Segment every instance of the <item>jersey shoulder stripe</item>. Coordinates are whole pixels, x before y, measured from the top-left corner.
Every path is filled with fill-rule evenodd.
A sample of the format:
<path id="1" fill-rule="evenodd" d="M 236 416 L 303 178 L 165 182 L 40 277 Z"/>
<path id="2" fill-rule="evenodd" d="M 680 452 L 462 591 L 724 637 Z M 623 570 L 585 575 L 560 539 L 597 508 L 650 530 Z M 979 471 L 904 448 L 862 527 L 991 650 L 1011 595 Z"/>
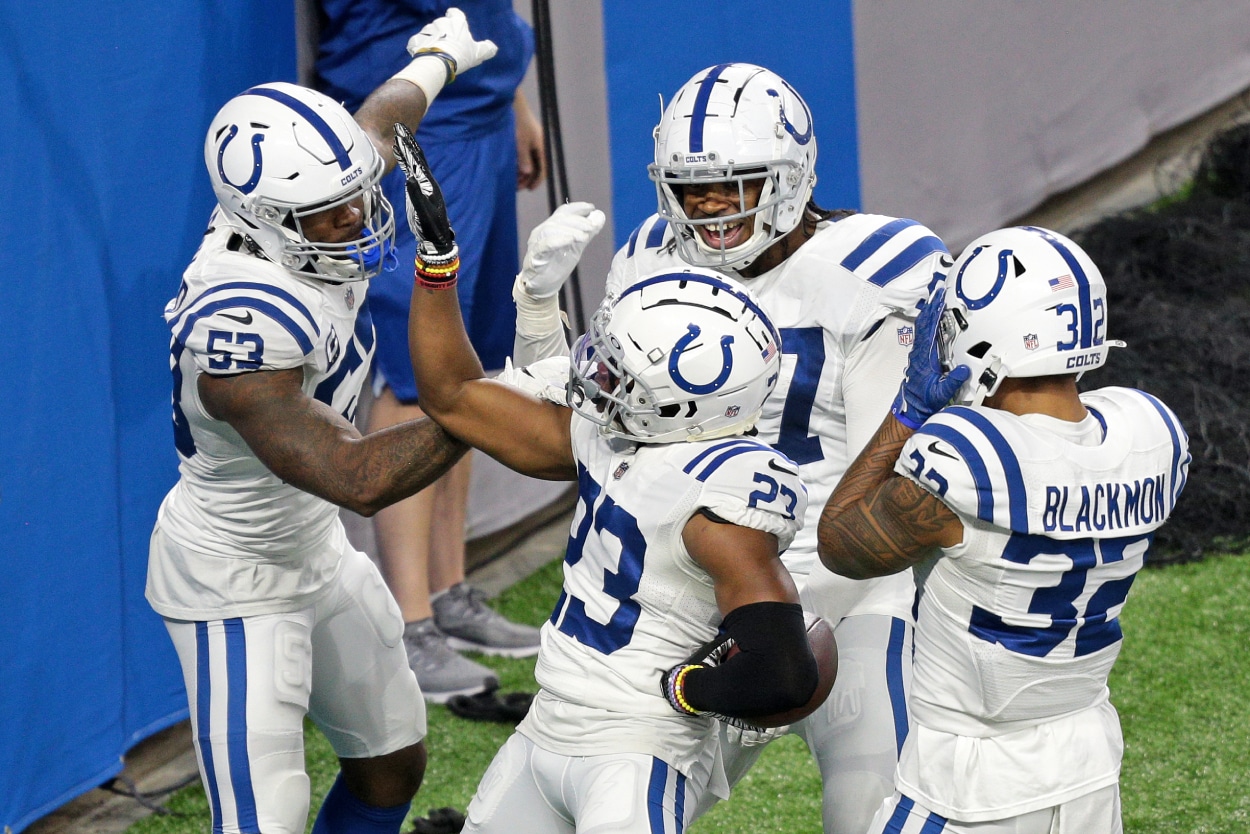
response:
<path id="1" fill-rule="evenodd" d="M 884 258 L 884 263 L 873 267 L 865 278 L 876 286 L 884 287 L 934 253 L 948 254 L 946 247 L 936 235 L 914 220 L 870 215 L 854 215 L 839 222 L 854 221 L 844 227 L 849 233 L 852 228 L 872 224 L 881 224 L 861 238 L 859 242 L 840 262 L 841 266 L 854 273 L 872 259 L 876 262 Z"/>
<path id="2" fill-rule="evenodd" d="M 626 257 L 630 258 L 634 256 L 638 240 L 645 228 L 650 227 L 645 236 L 644 249 L 658 249 L 663 242 L 669 224 L 667 220 L 654 214 L 635 228 L 628 239 Z"/>
<path id="3" fill-rule="evenodd" d="M 200 306 L 183 318 L 183 325 L 174 338 L 180 343 L 185 344 L 197 323 L 221 310 L 242 308 L 255 310 L 264 314 L 288 332 L 297 343 L 305 356 L 314 349 L 313 341 L 301 326 L 284 309 L 269 301 L 248 296 L 236 296 L 214 300 Z M 314 324 L 314 332 L 320 333 Z"/>
<path id="4" fill-rule="evenodd" d="M 703 450 L 693 458 L 682 468 L 686 474 L 693 474 L 697 481 L 705 481 L 728 460 L 741 454 L 759 450 L 762 444 L 747 438 L 741 437 L 721 442 L 712 442 L 708 448 Z"/>
<path id="5" fill-rule="evenodd" d="M 1188 449 L 1188 437 L 1175 414 L 1157 398 L 1146 392 L 1135 389 L 1127 389 L 1133 393 L 1140 395 L 1159 415 L 1172 440 L 1171 478 L 1172 490 L 1172 502 L 1174 506 L 1187 481 L 1188 467 L 1193 457 Z"/>
<path id="6" fill-rule="evenodd" d="M 170 322 L 171 329 L 177 328 L 180 319 L 203 302 L 210 296 L 225 292 L 239 293 L 254 292 L 271 296 L 288 304 L 305 320 L 315 335 L 320 336 L 320 329 L 312 314 L 304 303 L 293 294 L 281 288 L 267 283 L 235 281 L 211 286 L 190 302 L 183 305 L 183 312 L 174 317 Z"/>
<path id="7" fill-rule="evenodd" d="M 1010 529 L 1023 532 L 1028 530 L 1027 497 L 1022 468 L 1018 458 L 1010 444 L 997 427 L 983 414 L 969 408 L 957 406 L 947 410 L 953 417 L 964 419 L 974 430 L 987 440 L 996 456 L 996 474 L 1000 473 L 1005 482 L 1007 498 L 1007 513 Z"/>
<path id="8" fill-rule="evenodd" d="M 935 253 L 949 254 L 947 249 L 940 239 L 932 235 L 928 235 L 913 242 L 885 265 L 868 277 L 869 282 L 877 286 L 883 287 L 910 270 L 926 258 Z"/>
<path id="9" fill-rule="evenodd" d="M 1027 497 L 1022 467 L 1016 454 L 1000 430 L 985 415 L 966 407 L 956 406 L 944 409 L 921 428 L 916 434 L 945 442 L 960 455 L 972 479 L 976 500 L 976 517 L 980 520 L 1021 532 L 1029 530 Z"/>

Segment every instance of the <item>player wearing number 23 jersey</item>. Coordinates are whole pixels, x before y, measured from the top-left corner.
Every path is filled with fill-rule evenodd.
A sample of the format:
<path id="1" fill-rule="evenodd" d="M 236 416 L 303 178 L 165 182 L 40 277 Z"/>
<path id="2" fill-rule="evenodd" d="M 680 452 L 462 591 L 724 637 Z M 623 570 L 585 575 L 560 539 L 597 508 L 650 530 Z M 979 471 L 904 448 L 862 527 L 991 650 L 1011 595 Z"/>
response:
<path id="1" fill-rule="evenodd" d="M 545 630 L 535 678 L 543 689 L 518 731 L 545 749 L 573 756 L 611 749 L 657 756 L 681 772 L 707 767 L 714 722 L 675 713 L 655 685 L 657 672 L 685 661 L 696 647 L 715 638 L 721 618 L 710 577 L 687 553 L 681 538 L 686 522 L 700 509 L 728 522 L 773 534 L 784 550 L 801 524 L 808 499 L 794 463 L 759 440 L 742 437 L 696 443 L 649 445 L 614 443 L 600 436 L 592 422 L 576 416 L 572 436 L 578 471 L 579 498 L 565 558 L 563 590 Z"/>
<path id="2" fill-rule="evenodd" d="M 894 796 L 883 805 L 868 831 L 872 834 L 1114 834 L 1121 830 L 1118 780 L 1124 741 L 1106 683 L 1123 641 L 1118 617 L 1158 528 L 1166 522 L 1185 484 L 1189 458 L 1187 437 L 1173 411 L 1146 392 L 1114 387 L 1079 393 L 1076 381 L 1084 369 L 1101 367 L 1115 342 L 1106 338 L 1106 287 L 1095 265 L 1075 243 L 1046 229 L 1023 227 L 990 233 L 970 243 L 917 320 L 917 339 L 893 410 L 825 507 L 819 531 L 821 560 L 847 576 L 872 576 L 917 565 L 919 589 L 911 706 L 914 725 L 900 755 Z"/>
<path id="3" fill-rule="evenodd" d="M 794 461 L 746 433 L 755 425 L 780 372 L 781 337 L 753 296 L 739 285 L 708 270 L 682 268 L 648 275 L 600 306 L 569 359 L 556 358 L 487 380 L 466 338 L 451 278 L 428 272 L 419 259 L 409 332 L 414 368 L 427 413 L 451 434 L 525 474 L 578 482 L 578 500 L 564 563 L 564 588 L 543 631 L 536 676 L 541 688 L 527 716 L 490 765 L 468 809 L 465 831 L 477 834 L 554 834 L 596 831 L 642 834 L 684 831 L 703 793 L 728 794 L 720 754 L 719 722 L 757 733 L 750 720 L 809 708 L 818 700 L 820 669 L 832 669 L 829 653 L 814 657 L 796 587 L 779 556 L 801 526 L 808 501 Z M 449 259 L 455 247 L 431 179 L 415 146 L 407 163 L 409 218 L 424 239 L 418 251 Z"/>
<path id="4" fill-rule="evenodd" d="M 615 255 L 605 286 L 609 295 L 618 294 L 655 270 L 704 266 L 732 275 L 752 291 L 780 330 L 784 352 L 779 380 L 758 424 L 758 437 L 797 463 L 811 496 L 805 525 L 783 557 L 801 591 L 804 607 L 834 624 L 842 672 L 820 710 L 793 726 L 814 753 L 822 775 L 824 834 L 861 834 L 882 798 L 890 795 L 898 751 L 908 730 L 906 692 L 910 677 L 911 613 L 915 590 L 910 571 L 858 582 L 829 573 L 816 560 L 816 526 L 827 497 L 887 411 L 899 383 L 913 335 L 914 314 L 949 261 L 945 246 L 931 230 L 910 219 L 821 209 L 813 200 L 818 145 L 810 107 L 788 81 L 764 67 L 728 62 L 699 71 L 671 97 L 654 132 L 654 162 L 648 169 L 657 193 L 657 213 L 642 222 Z M 517 362 L 552 355 L 563 346 L 558 316 L 530 291 L 524 270 L 513 290 L 518 303 Z M 726 759 L 731 784 L 742 777 L 763 748 L 757 745 L 734 750 Z"/>

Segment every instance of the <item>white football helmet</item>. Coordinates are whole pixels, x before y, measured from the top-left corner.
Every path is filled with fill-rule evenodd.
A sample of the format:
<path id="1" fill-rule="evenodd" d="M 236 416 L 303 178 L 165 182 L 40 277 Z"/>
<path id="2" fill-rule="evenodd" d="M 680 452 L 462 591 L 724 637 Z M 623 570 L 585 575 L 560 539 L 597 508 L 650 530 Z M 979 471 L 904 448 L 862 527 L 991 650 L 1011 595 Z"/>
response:
<path id="1" fill-rule="evenodd" d="M 392 251 L 395 225 L 393 210 L 378 186 L 385 166 L 371 141 L 343 106 L 324 95 L 304 87 L 282 82 L 254 86 L 227 102 L 212 121 L 205 142 L 205 160 L 213 188 L 226 219 L 266 258 L 291 270 L 336 283 L 369 279 L 394 262 Z M 364 226 L 355 239 L 332 243 L 308 239 L 302 222 L 310 215 L 359 199 L 363 202 Z"/>
<path id="2" fill-rule="evenodd" d="M 971 242 L 948 271 L 940 343 L 944 369 L 967 364 L 972 374 L 955 398 L 960 404 L 977 405 L 997 391 L 1002 379 L 1083 373 L 1103 365 L 1111 347 L 1122 347 L 1125 343 L 1107 339 L 1106 284 L 1097 267 L 1081 248 L 1061 234 L 1037 227 L 1016 227 L 991 232 Z"/>
<path id="3" fill-rule="evenodd" d="M 779 75 L 752 64 L 730 63 L 704 69 L 687 82 L 671 101 L 654 131 L 655 157 L 648 170 L 658 192 L 658 213 L 675 226 L 680 256 L 689 264 L 720 269 L 744 269 L 776 240 L 798 226 L 816 181 L 815 168 L 817 147 L 810 110 L 798 93 Z M 720 182 L 737 185 L 740 200 L 745 200 L 745 182 L 762 177 L 765 181 L 756 207 L 723 217 L 692 220 L 687 216 L 682 204 L 682 187 Z M 754 215 L 753 235 L 729 248 L 707 244 L 695 227 L 740 222 Z"/>
<path id="4" fill-rule="evenodd" d="M 708 439 L 742 433 L 753 427 L 779 376 L 781 343 L 779 334 L 752 294 L 734 281 L 706 270 L 658 272 L 630 286 L 617 298 L 607 297 L 592 318 L 590 330 L 574 345 L 567 398 L 570 405 L 609 435 L 649 444 Z"/>

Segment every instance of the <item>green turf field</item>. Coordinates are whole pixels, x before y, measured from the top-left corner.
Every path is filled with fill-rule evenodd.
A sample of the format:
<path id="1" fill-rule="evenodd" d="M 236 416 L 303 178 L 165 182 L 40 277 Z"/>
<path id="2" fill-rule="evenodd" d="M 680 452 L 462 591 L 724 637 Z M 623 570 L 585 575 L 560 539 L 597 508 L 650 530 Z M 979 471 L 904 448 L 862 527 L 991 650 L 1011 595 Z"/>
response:
<path id="1" fill-rule="evenodd" d="M 1250 770 L 1245 763 L 1250 742 L 1250 664 L 1243 659 L 1250 630 L 1250 556 L 1213 557 L 1201 563 L 1144 571 L 1138 576 L 1122 618 L 1126 644 L 1111 679 L 1112 698 L 1121 714 L 1126 743 L 1122 783 L 1125 829 L 1128 834 L 1242 834 L 1250 830 Z M 741 832 L 820 832 L 820 780 L 801 740 L 791 737 L 770 746 L 729 803 L 723 803 L 689 829 L 692 834 L 725 834 Z M 444 805 L 464 810 L 482 772 L 510 731 L 509 727 L 463 721 L 440 707 L 430 707 L 429 762 L 424 785 L 413 805 L 413 816 Z M 150 817 L 129 828 L 129 834 L 200 834 L 210 827 L 205 793 L 197 784 L 172 796 L 166 805 L 175 815 Z M 541 624 L 559 591 L 558 562 L 505 593 L 496 603 L 501 611 L 519 621 Z M 314 812 L 337 770 L 332 754 L 318 732 L 310 727 L 306 733 Z M 503 690 L 533 690 L 533 660 L 483 660 L 500 672 Z"/>

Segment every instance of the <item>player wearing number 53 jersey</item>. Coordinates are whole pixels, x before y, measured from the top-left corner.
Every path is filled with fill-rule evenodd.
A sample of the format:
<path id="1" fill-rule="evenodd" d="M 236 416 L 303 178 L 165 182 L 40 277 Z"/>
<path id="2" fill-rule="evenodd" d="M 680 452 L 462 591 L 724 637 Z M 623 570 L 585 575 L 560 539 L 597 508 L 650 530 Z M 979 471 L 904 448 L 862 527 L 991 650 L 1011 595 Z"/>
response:
<path id="1" fill-rule="evenodd" d="M 1117 618 L 1157 530 L 1168 518 L 1184 486 L 1189 458 L 1187 438 L 1175 415 L 1162 402 L 1139 390 L 1108 388 L 1077 394 L 1078 373 L 1104 364 L 1108 348 L 1105 284 L 1093 262 L 1069 239 L 1043 229 L 1024 227 L 993 232 L 973 242 L 951 268 L 944 288 L 920 316 L 907 374 L 894 409 L 826 506 L 820 529 L 821 557 L 829 567 L 850 576 L 872 576 L 919 564 L 938 549 L 935 561 L 925 563 L 916 629 L 912 708 L 915 725 L 900 757 L 896 795 L 883 806 L 869 832 L 901 834 L 974 831 L 978 834 L 1068 834 L 1121 831 L 1118 779 L 1123 744 L 1117 714 L 1108 699 L 1107 678 L 1123 643 Z M 960 405 L 941 408 L 954 395 Z"/>
<path id="2" fill-rule="evenodd" d="M 398 832 L 425 771 L 425 704 L 401 643 L 402 619 L 374 564 L 348 544 L 338 513 L 340 505 L 367 515 L 419 491 L 448 469 L 466 450 L 428 419 L 362 437 L 351 422 L 373 349 L 373 328 L 365 307 L 368 282 L 390 263 L 395 219 L 378 183 L 394 163 L 390 140 L 397 121 L 416 126 L 444 81 L 490 57 L 495 47 L 472 39 L 463 16 L 453 10 L 412 37 L 411 63 L 370 95 L 354 117 L 332 99 L 286 82 L 257 85 L 234 97 L 212 118 L 203 153 L 218 204 L 198 251 L 165 315 L 170 331 L 174 431 L 181 476 L 162 504 L 151 540 L 146 598 L 164 619 L 182 666 L 200 772 L 216 832 L 304 832 L 311 803 L 303 747 L 305 717 L 317 722 L 339 758 L 341 773 L 320 806 L 313 832 Z"/>

